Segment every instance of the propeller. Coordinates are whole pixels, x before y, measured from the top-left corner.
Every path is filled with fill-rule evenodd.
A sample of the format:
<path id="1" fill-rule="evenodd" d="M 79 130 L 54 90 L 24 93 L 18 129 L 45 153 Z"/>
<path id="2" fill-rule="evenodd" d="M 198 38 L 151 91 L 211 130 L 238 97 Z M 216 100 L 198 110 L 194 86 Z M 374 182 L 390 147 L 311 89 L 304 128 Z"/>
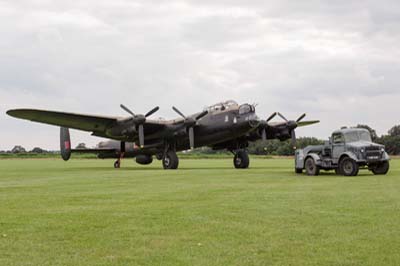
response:
<path id="1" fill-rule="evenodd" d="M 189 136 L 190 148 L 193 149 L 194 149 L 194 126 L 195 126 L 197 121 L 203 117 L 208 114 L 208 111 L 206 110 L 202 112 L 195 117 L 187 117 L 179 110 L 174 106 L 171 108 L 177 113 L 184 119 L 184 123 L 186 126 Z"/>
<path id="2" fill-rule="evenodd" d="M 302 121 L 306 116 L 305 112 L 294 121 L 293 120 L 289 120 L 282 114 L 278 112 L 274 112 L 276 113 L 271 114 L 269 118 L 266 121 L 267 123 L 275 117 L 278 116 L 284 120 L 287 128 L 289 129 L 289 133 L 291 138 L 291 143 L 294 149 L 296 149 L 296 146 L 297 142 L 295 129 L 300 126 L 304 126 L 319 123 L 319 120 L 306 121 Z M 262 140 L 266 140 L 266 127 L 265 125 L 261 132 L 262 136 Z"/>
<path id="3" fill-rule="evenodd" d="M 120 106 L 121 108 L 132 116 L 132 119 L 135 125 L 138 125 L 138 129 L 139 141 L 140 147 L 143 148 L 144 146 L 144 126 L 143 126 L 146 120 L 146 118 L 150 116 L 159 110 L 159 107 L 157 106 L 155 107 L 144 115 L 142 114 L 137 114 L 133 113 L 130 109 L 122 104 Z"/>
<path id="4" fill-rule="evenodd" d="M 266 132 L 266 127 L 269 121 L 270 121 L 275 117 L 277 117 L 275 116 L 279 114 L 276 112 L 275 112 L 271 114 L 266 120 L 262 122 L 263 126 L 261 132 L 262 140 L 265 141 L 266 141 L 267 137 Z"/>

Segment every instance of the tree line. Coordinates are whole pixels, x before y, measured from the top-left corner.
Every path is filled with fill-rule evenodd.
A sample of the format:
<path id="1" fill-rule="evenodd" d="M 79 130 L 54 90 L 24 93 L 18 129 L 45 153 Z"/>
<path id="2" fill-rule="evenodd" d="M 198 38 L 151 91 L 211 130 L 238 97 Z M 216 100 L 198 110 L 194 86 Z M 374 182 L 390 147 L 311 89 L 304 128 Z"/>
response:
<path id="1" fill-rule="evenodd" d="M 260 141 L 250 143 L 249 148 L 249 153 L 254 154 L 259 154 L 278 155 L 283 156 L 294 155 L 294 150 L 291 144 L 291 141 L 289 140 L 281 142 L 278 140 L 270 140 L 266 142 Z M 377 136 L 376 130 L 367 125 L 357 125 L 356 128 L 364 128 L 369 130 L 373 142 L 375 142 L 384 145 L 387 152 L 391 155 L 400 155 L 400 125 L 393 126 L 388 132 L 388 133 L 381 136 Z M 324 144 L 328 140 L 322 140 L 312 137 L 302 137 L 297 139 L 297 148 L 304 148 L 309 145 L 320 145 Z"/>
<path id="2" fill-rule="evenodd" d="M 248 150 L 250 154 L 261 155 L 266 155 L 289 156 L 295 153 L 290 140 L 285 141 L 271 140 L 264 142 L 260 140 L 249 144 Z M 389 155 L 400 155 L 400 125 L 393 126 L 388 132 L 388 133 L 381 136 L 377 136 L 376 130 L 367 125 L 357 125 L 356 128 L 365 128 L 371 133 L 371 137 L 374 142 L 384 145 Z M 297 139 L 297 148 L 303 148 L 309 145 L 321 145 L 325 143 L 325 140 L 312 137 L 301 137 Z M 0 153 L 32 153 L 36 154 L 47 153 L 54 153 L 54 151 L 47 151 L 38 147 L 35 148 L 30 151 L 26 151 L 22 146 L 18 145 L 9 151 L 0 151 Z M 218 153 L 226 153 L 226 151 L 215 151 L 207 147 L 196 149 L 193 153 L 213 154 Z M 85 149 L 86 145 L 83 143 L 79 143 L 76 148 L 79 149 Z"/>

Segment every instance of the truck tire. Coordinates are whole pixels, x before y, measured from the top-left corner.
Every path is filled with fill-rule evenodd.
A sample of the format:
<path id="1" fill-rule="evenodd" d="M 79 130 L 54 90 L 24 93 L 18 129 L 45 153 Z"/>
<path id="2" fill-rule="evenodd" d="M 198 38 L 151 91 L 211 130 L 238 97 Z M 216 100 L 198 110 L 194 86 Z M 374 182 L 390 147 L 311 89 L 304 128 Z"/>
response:
<path id="1" fill-rule="evenodd" d="M 302 174 L 303 170 L 302 168 L 295 168 L 295 173 L 298 174 Z"/>
<path id="2" fill-rule="evenodd" d="M 390 168 L 389 163 L 388 161 L 385 161 L 377 165 L 373 168 L 370 170 L 376 175 L 386 175 L 388 173 L 389 169 Z"/>
<path id="3" fill-rule="evenodd" d="M 315 176 L 319 175 L 320 168 L 316 164 L 315 160 L 313 158 L 309 157 L 305 162 L 305 168 L 307 175 L 311 176 Z"/>
<path id="4" fill-rule="evenodd" d="M 342 175 L 347 176 L 354 176 L 358 175 L 359 169 L 359 167 L 357 163 L 352 159 L 348 157 L 344 157 L 340 162 L 339 167 L 339 171 Z"/>

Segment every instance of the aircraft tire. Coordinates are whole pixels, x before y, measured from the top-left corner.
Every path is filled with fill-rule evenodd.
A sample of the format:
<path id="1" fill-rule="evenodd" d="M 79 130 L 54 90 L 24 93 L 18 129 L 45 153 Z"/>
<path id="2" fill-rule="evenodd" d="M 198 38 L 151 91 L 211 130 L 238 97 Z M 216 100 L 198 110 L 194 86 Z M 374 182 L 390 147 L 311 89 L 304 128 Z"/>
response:
<path id="1" fill-rule="evenodd" d="M 249 167 L 249 158 L 248 153 L 244 150 L 240 150 L 238 151 L 237 151 L 234 157 L 233 161 L 235 168 L 240 169 L 245 169 Z"/>
<path id="2" fill-rule="evenodd" d="M 114 168 L 118 169 L 119 167 L 120 169 L 120 163 L 118 160 L 114 162 Z"/>
<path id="3" fill-rule="evenodd" d="M 177 169 L 179 164 L 179 159 L 176 153 L 177 152 L 171 151 L 167 151 L 162 160 L 163 168 L 167 170 L 170 169 Z"/>

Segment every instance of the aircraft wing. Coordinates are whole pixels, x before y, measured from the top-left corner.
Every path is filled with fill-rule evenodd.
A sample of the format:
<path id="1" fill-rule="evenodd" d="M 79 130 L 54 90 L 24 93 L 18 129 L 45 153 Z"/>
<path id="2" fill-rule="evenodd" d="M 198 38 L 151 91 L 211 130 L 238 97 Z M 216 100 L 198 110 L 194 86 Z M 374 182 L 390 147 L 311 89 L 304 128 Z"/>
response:
<path id="1" fill-rule="evenodd" d="M 116 123 L 118 119 L 117 117 L 111 117 L 79 114 L 62 112 L 41 110 L 33 109 L 16 109 L 7 111 L 8 115 L 18 118 L 47 124 L 76 129 L 80 130 L 93 132 L 98 131 L 103 132 L 109 127 Z"/>
<path id="2" fill-rule="evenodd" d="M 303 121 L 297 122 L 298 127 L 308 126 L 314 124 L 321 122 L 318 120 L 311 120 L 309 121 Z"/>

